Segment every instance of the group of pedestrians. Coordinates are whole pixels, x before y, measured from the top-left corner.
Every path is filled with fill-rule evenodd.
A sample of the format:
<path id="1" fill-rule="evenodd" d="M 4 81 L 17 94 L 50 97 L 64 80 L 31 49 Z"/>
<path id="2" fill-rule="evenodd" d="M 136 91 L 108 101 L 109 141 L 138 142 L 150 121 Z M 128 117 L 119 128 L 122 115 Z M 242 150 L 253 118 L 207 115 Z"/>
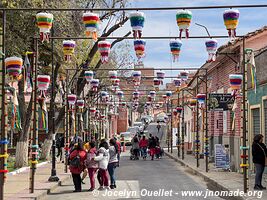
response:
<path id="1" fill-rule="evenodd" d="M 110 139 L 108 143 L 104 138 L 100 142 L 99 147 L 97 150 L 95 141 L 87 142 L 89 143 L 83 144 L 82 138 L 75 136 L 72 141 L 70 145 L 69 160 L 69 168 L 72 175 L 74 185 L 75 189 L 73 192 L 81 192 L 83 179 L 88 175 L 90 180 L 90 187 L 89 191 L 95 190 L 95 178 L 96 174 L 100 186 L 97 190 L 112 189 L 116 188 L 115 168 L 119 166 L 120 150 L 120 143 L 114 138 Z M 81 177 L 81 173 L 83 173 L 83 177 Z"/>
<path id="2" fill-rule="evenodd" d="M 156 136 L 152 136 L 152 134 L 150 134 L 148 140 L 144 134 L 142 137 L 138 137 L 138 135 L 135 135 L 132 140 L 131 142 L 132 144 L 131 154 L 132 154 L 134 160 L 138 160 L 140 156 L 145 160 L 146 160 L 148 153 L 150 156 L 152 161 L 153 159 L 154 161 L 154 157 L 158 159 L 162 157 L 163 151 L 161 147 L 160 146 L 160 141 L 158 137 Z"/>

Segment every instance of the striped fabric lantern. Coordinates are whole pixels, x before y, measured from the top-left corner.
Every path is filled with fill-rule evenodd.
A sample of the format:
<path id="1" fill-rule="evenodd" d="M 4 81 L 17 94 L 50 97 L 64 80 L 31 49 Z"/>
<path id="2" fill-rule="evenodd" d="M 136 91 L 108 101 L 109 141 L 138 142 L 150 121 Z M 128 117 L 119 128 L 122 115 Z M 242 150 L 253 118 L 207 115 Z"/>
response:
<path id="1" fill-rule="evenodd" d="M 197 99 L 196 98 L 192 98 L 189 100 L 189 104 L 191 107 L 195 107 L 197 104 Z"/>
<path id="2" fill-rule="evenodd" d="M 217 40 L 213 39 L 210 39 L 205 42 L 207 53 L 208 51 L 208 62 L 212 62 L 216 60 L 216 53 L 218 44 Z"/>
<path id="3" fill-rule="evenodd" d="M 71 56 L 74 54 L 74 50 L 76 45 L 75 41 L 71 40 L 64 40 L 63 43 L 63 50 L 65 61 L 69 61 L 71 60 Z"/>
<path id="4" fill-rule="evenodd" d="M 174 79 L 173 82 L 176 88 L 180 87 L 181 85 L 181 80 L 179 79 Z"/>
<path id="5" fill-rule="evenodd" d="M 145 55 L 145 48 L 146 42 L 143 40 L 135 40 L 134 43 L 134 47 L 136 55 L 139 61 L 142 57 L 146 56 Z"/>
<path id="6" fill-rule="evenodd" d="M 117 76 L 117 71 L 109 71 L 108 75 L 109 73 L 109 78 L 112 79 L 117 79 L 118 75 Z"/>
<path id="7" fill-rule="evenodd" d="M 71 107 L 75 105 L 77 97 L 76 95 L 72 94 L 68 95 L 67 98 L 68 102 Z"/>
<path id="8" fill-rule="evenodd" d="M 230 88 L 233 90 L 240 90 L 241 88 L 243 76 L 239 74 L 230 74 L 229 77 L 230 84 Z"/>
<path id="9" fill-rule="evenodd" d="M 99 83 L 99 79 L 92 79 L 90 82 L 91 87 L 92 91 L 96 92 L 98 89 Z"/>
<path id="10" fill-rule="evenodd" d="M 135 11 L 137 12 L 131 12 L 130 15 L 130 21 L 133 33 L 133 37 L 136 38 L 134 39 L 141 38 L 142 34 L 142 30 L 144 26 L 145 16 L 143 12 Z"/>
<path id="11" fill-rule="evenodd" d="M 141 71 L 133 71 L 132 73 L 132 77 L 134 82 L 140 82 L 141 80 Z"/>
<path id="12" fill-rule="evenodd" d="M 229 9 L 225 11 L 224 11 L 223 15 L 224 23 L 228 32 L 229 37 L 232 39 L 236 37 L 236 29 L 238 25 L 240 13 L 238 10 L 234 9 Z"/>
<path id="13" fill-rule="evenodd" d="M 94 72 L 92 71 L 85 71 L 84 75 L 87 82 L 87 83 L 91 83 L 90 82 L 93 78 Z"/>
<path id="14" fill-rule="evenodd" d="M 108 61 L 109 54 L 110 52 L 111 44 L 107 41 L 99 41 L 98 44 L 98 50 L 100 53 L 102 63 L 107 63 Z"/>
<path id="15" fill-rule="evenodd" d="M 101 94 L 101 99 L 103 102 L 107 102 L 109 100 L 109 96 L 108 92 L 104 91 L 101 91 L 100 96 Z"/>
<path id="16" fill-rule="evenodd" d="M 149 94 L 152 98 L 155 98 L 156 94 L 156 91 L 150 91 Z"/>
<path id="17" fill-rule="evenodd" d="M 117 90 L 117 94 L 120 101 L 124 96 L 124 92 L 120 90 L 118 92 Z"/>
<path id="18" fill-rule="evenodd" d="M 170 50 L 173 58 L 173 62 L 178 61 L 179 59 L 180 52 L 182 44 L 181 40 L 171 40 L 169 46 L 170 44 Z"/>
<path id="19" fill-rule="evenodd" d="M 41 42 L 43 42 L 45 41 L 49 42 L 49 37 L 50 31 L 52 27 L 53 21 L 53 14 L 49 13 L 41 12 L 36 15 L 37 25 L 39 29 L 40 34 L 40 38 Z"/>
<path id="20" fill-rule="evenodd" d="M 162 95 L 163 100 L 166 101 L 167 97 L 167 95 Z"/>
<path id="21" fill-rule="evenodd" d="M 84 100 L 82 99 L 76 101 L 76 105 L 77 105 L 79 109 L 83 109 L 85 104 Z"/>
<path id="22" fill-rule="evenodd" d="M 135 91 L 132 93 L 133 97 L 134 100 L 138 100 L 140 95 L 139 91 Z"/>
<path id="23" fill-rule="evenodd" d="M 192 17 L 192 12 L 188 10 L 179 10 L 176 15 L 176 18 L 177 24 L 179 28 L 180 33 L 179 36 L 181 40 L 182 36 L 182 32 L 184 31 L 186 34 L 186 38 L 190 37 L 189 36 L 189 27 L 191 23 Z"/>
<path id="24" fill-rule="evenodd" d="M 151 102 L 149 100 L 148 103 L 147 101 L 145 105 L 148 107 L 152 106 L 151 105 Z"/>
<path id="25" fill-rule="evenodd" d="M 206 98 L 206 94 L 197 94 L 197 101 L 201 104 L 205 103 Z"/>
<path id="26" fill-rule="evenodd" d="M 172 92 L 170 91 L 166 91 L 166 95 L 168 99 L 169 98 L 172 96 Z"/>
<path id="27" fill-rule="evenodd" d="M 112 80 L 112 84 L 114 87 L 118 87 L 120 84 L 120 79 L 114 79 Z"/>
<path id="28" fill-rule="evenodd" d="M 163 71 L 157 71 L 156 73 L 157 79 L 163 80 L 165 76 L 165 72 Z"/>
<path id="29" fill-rule="evenodd" d="M 155 107 L 157 109 L 161 108 L 160 107 L 160 104 L 156 104 Z"/>
<path id="30" fill-rule="evenodd" d="M 19 80 L 21 76 L 23 66 L 23 62 L 22 58 L 16 57 L 9 57 L 5 59 L 5 64 L 6 70 L 8 74 L 11 79 L 11 81 Z"/>
<path id="31" fill-rule="evenodd" d="M 176 107 L 176 110 L 178 114 L 181 114 L 183 110 L 183 107 Z"/>
<path id="32" fill-rule="evenodd" d="M 157 79 L 155 79 L 153 80 L 154 84 L 154 88 L 157 90 L 158 90 L 161 83 L 161 80 Z"/>
<path id="33" fill-rule="evenodd" d="M 183 80 L 187 80 L 188 78 L 188 74 L 190 74 L 186 71 L 182 71 L 181 73 L 180 71 L 180 78 Z"/>
<path id="34" fill-rule="evenodd" d="M 47 91 L 49 87 L 50 81 L 50 76 L 48 75 L 38 75 L 37 78 L 37 86 L 38 90 L 43 91 Z"/>
<path id="35" fill-rule="evenodd" d="M 97 34 L 98 28 L 99 30 L 99 25 L 100 19 L 98 14 L 90 12 L 87 12 L 83 14 L 83 22 L 85 26 L 86 30 L 85 32 L 86 36 L 91 37 L 95 40 L 97 40 L 98 35 Z"/>

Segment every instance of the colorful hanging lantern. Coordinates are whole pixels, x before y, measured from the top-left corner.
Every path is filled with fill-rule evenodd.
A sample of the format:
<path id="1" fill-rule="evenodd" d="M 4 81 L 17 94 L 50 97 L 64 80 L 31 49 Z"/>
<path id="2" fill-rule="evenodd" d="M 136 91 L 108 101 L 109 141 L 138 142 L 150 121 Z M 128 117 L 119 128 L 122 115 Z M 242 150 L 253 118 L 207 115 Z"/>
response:
<path id="1" fill-rule="evenodd" d="M 156 92 L 157 91 L 150 91 L 149 93 L 152 98 L 155 98 Z"/>
<path id="2" fill-rule="evenodd" d="M 105 41 L 99 41 L 98 44 L 98 49 L 100 53 L 102 63 L 107 63 L 108 61 L 108 59 L 110 51 L 111 45 L 109 42 Z"/>
<path id="3" fill-rule="evenodd" d="M 230 84 L 230 88 L 233 90 L 240 90 L 241 88 L 243 76 L 239 74 L 230 74 L 229 77 Z"/>
<path id="4" fill-rule="evenodd" d="M 158 90 L 161 83 L 161 80 L 157 79 L 153 79 L 155 80 L 152 82 L 154 82 L 154 86 L 156 90 Z"/>
<path id="5" fill-rule="evenodd" d="M 140 95 L 139 91 L 135 91 L 132 93 L 134 100 L 137 100 L 138 99 Z"/>
<path id="6" fill-rule="evenodd" d="M 183 80 L 187 80 L 188 78 L 188 74 L 190 74 L 186 71 L 182 71 L 181 73 L 180 71 L 180 78 Z"/>
<path id="7" fill-rule="evenodd" d="M 76 45 L 75 41 L 71 40 L 64 40 L 63 43 L 63 50 L 65 61 L 69 61 L 67 62 L 71 61 L 71 57 L 74 53 L 74 50 Z"/>
<path id="8" fill-rule="evenodd" d="M 201 104 L 205 103 L 206 98 L 206 94 L 197 94 L 197 101 Z"/>
<path id="9" fill-rule="evenodd" d="M 107 102 L 109 100 L 109 96 L 108 92 L 104 91 L 101 91 L 100 96 L 101 94 L 101 99 L 103 102 Z"/>
<path id="10" fill-rule="evenodd" d="M 117 71 L 109 71 L 109 78 L 112 79 L 117 79 L 118 75 L 117 76 Z"/>
<path id="11" fill-rule="evenodd" d="M 87 12 L 83 14 L 83 22 L 85 26 L 86 30 L 85 32 L 86 36 L 91 37 L 95 40 L 97 40 L 97 32 L 99 28 L 99 25 L 100 19 L 98 14 L 90 12 Z"/>
<path id="12" fill-rule="evenodd" d="M 162 80 L 163 80 L 165 76 L 165 72 L 163 71 L 157 71 L 156 73 L 157 79 Z"/>
<path id="13" fill-rule="evenodd" d="M 120 101 L 119 106 L 124 107 L 126 107 L 126 102 L 121 102 Z"/>
<path id="14" fill-rule="evenodd" d="M 98 89 L 99 83 L 99 79 L 92 79 L 90 82 L 91 87 L 92 91 L 96 92 Z"/>
<path id="15" fill-rule="evenodd" d="M 160 108 L 160 104 L 156 104 L 155 106 L 158 110 Z"/>
<path id="16" fill-rule="evenodd" d="M 142 34 L 142 30 L 144 26 L 145 17 L 143 12 L 135 11 L 137 12 L 131 12 L 130 15 L 130 21 L 133 33 L 133 36 L 135 39 L 140 38 L 141 38 Z"/>
<path id="17" fill-rule="evenodd" d="M 84 100 L 81 99 L 76 101 L 76 105 L 77 105 L 79 109 L 83 109 L 85 104 Z"/>
<path id="18" fill-rule="evenodd" d="M 173 115 L 176 116 L 178 115 L 176 114 L 178 114 L 176 109 L 173 109 Z"/>
<path id="19" fill-rule="evenodd" d="M 147 101 L 150 102 L 152 101 L 152 96 L 150 95 L 147 96 Z"/>
<path id="20" fill-rule="evenodd" d="M 188 10 L 179 10 L 176 15 L 176 19 L 178 27 L 179 27 L 180 32 L 179 36 L 181 40 L 182 36 L 182 32 L 184 31 L 186 34 L 186 38 L 190 37 L 189 36 L 189 27 L 191 23 L 192 17 L 192 12 Z"/>
<path id="21" fill-rule="evenodd" d="M 212 62 L 216 60 L 216 53 L 218 44 L 217 40 L 214 39 L 210 39 L 205 42 L 206 48 L 207 51 L 209 56 L 208 57 L 208 62 Z"/>
<path id="22" fill-rule="evenodd" d="M 47 41 L 48 43 L 49 41 L 49 37 L 50 31 L 52 27 L 53 21 L 53 14 L 49 13 L 41 12 L 36 15 L 37 25 L 39 29 L 40 33 L 40 38 L 41 42 Z"/>
<path id="23" fill-rule="evenodd" d="M 196 98 L 192 98 L 189 100 L 189 104 L 191 107 L 195 107 L 197 104 L 197 99 Z"/>
<path id="24" fill-rule="evenodd" d="M 171 40 L 169 46 L 170 44 L 171 55 L 172 53 L 173 58 L 173 62 L 178 61 L 179 59 L 180 52 L 182 44 L 181 40 Z"/>
<path id="25" fill-rule="evenodd" d="M 162 95 L 163 100 L 166 101 L 167 97 L 167 95 Z"/>
<path id="26" fill-rule="evenodd" d="M 166 95 L 168 99 L 169 98 L 172 96 L 172 92 L 170 91 L 166 91 Z"/>
<path id="27" fill-rule="evenodd" d="M 224 23 L 228 32 L 229 37 L 232 39 L 236 37 L 236 29 L 238 25 L 239 16 L 240 14 L 238 10 L 234 9 L 231 9 L 224 11 L 223 15 Z"/>
<path id="28" fill-rule="evenodd" d="M 136 82 L 140 82 L 141 80 L 141 71 L 133 71 L 132 73 L 133 81 Z"/>
<path id="29" fill-rule="evenodd" d="M 73 94 L 71 94 L 67 96 L 67 99 L 70 106 L 74 106 L 76 102 L 77 96 Z"/>
<path id="30" fill-rule="evenodd" d="M 183 107 L 176 107 L 176 110 L 178 114 L 181 114 L 183 110 Z"/>
<path id="31" fill-rule="evenodd" d="M 11 79 L 11 81 L 19 80 L 21 76 L 23 65 L 23 60 L 21 58 L 17 57 L 9 57 L 5 59 L 5 64 L 6 70 L 8 74 Z"/>
<path id="32" fill-rule="evenodd" d="M 118 92 L 117 90 L 117 94 L 120 101 L 124 96 L 124 92 L 119 90 Z"/>
<path id="33" fill-rule="evenodd" d="M 44 92 L 48 90 L 50 82 L 50 76 L 48 75 L 38 75 L 37 78 L 37 87 L 40 92 L 41 90 L 41 96 L 44 97 L 45 97 L 45 96 Z"/>
<path id="34" fill-rule="evenodd" d="M 93 78 L 94 72 L 92 71 L 85 71 L 85 74 L 84 75 L 87 82 L 87 83 L 91 83 L 90 82 Z"/>
<path id="35" fill-rule="evenodd" d="M 146 42 L 143 40 L 135 40 L 134 43 L 134 47 L 136 55 L 138 59 L 138 60 L 145 56 L 145 48 Z"/>
<path id="36" fill-rule="evenodd" d="M 181 86 L 181 80 L 179 79 L 175 79 L 174 78 L 173 83 L 175 86 L 177 88 Z"/>
<path id="37" fill-rule="evenodd" d="M 114 87 L 118 87 L 120 84 L 120 79 L 114 79 L 112 80 L 112 84 Z"/>

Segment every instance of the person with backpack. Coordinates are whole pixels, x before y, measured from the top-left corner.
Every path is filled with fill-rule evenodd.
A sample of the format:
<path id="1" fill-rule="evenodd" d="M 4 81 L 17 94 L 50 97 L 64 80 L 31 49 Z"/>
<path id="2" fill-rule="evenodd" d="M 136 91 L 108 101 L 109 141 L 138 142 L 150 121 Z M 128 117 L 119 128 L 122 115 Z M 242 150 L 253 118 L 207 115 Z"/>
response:
<path id="1" fill-rule="evenodd" d="M 69 168 L 72 175 L 74 185 L 75 189 L 73 192 L 81 192 L 82 188 L 81 187 L 82 180 L 81 179 L 81 174 L 84 169 L 84 162 L 86 158 L 86 152 L 83 150 L 82 145 L 81 143 L 76 143 L 75 145 L 74 143 L 73 149 L 70 154 L 69 159 Z"/>
<path id="2" fill-rule="evenodd" d="M 109 189 L 109 185 L 108 174 L 107 170 L 109 159 L 109 148 L 108 143 L 104 140 L 102 140 L 99 146 L 99 149 L 97 153 L 97 156 L 91 159 L 98 162 L 99 171 L 98 172 L 99 176 L 98 179 L 100 186 L 98 190 L 100 190 Z"/>
<path id="3" fill-rule="evenodd" d="M 132 143 L 132 147 L 133 153 L 135 158 L 133 159 L 138 160 L 139 160 L 139 153 L 140 155 L 139 148 L 139 142 L 138 137 L 139 136 L 135 135 L 131 142 Z"/>
<path id="4" fill-rule="evenodd" d="M 91 187 L 90 187 L 89 191 L 93 191 L 95 188 L 95 175 L 97 171 L 98 167 L 98 162 L 92 159 L 96 157 L 97 153 L 96 146 L 94 141 L 91 142 L 89 142 L 88 148 L 87 157 L 85 161 L 85 164 L 88 170 L 88 171 L 90 182 Z"/>
<path id="5" fill-rule="evenodd" d="M 117 166 L 118 162 L 118 156 L 117 158 L 118 152 L 118 147 L 116 143 L 116 140 L 114 139 L 110 139 L 109 154 L 110 156 L 108 166 L 108 170 L 110 177 L 110 183 L 111 181 L 110 188 L 112 189 L 116 188 L 115 177 L 115 170 Z"/>

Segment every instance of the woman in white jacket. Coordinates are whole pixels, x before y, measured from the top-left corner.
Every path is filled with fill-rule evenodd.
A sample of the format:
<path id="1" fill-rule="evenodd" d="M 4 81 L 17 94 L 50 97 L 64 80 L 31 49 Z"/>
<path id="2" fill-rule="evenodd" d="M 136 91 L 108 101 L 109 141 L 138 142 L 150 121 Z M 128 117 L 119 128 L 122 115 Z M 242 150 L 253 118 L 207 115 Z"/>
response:
<path id="1" fill-rule="evenodd" d="M 100 172 L 98 172 L 100 176 L 99 183 L 100 185 L 99 190 L 102 190 L 106 188 L 109 188 L 109 184 L 107 168 L 109 160 L 109 147 L 107 142 L 106 141 L 102 141 L 99 146 L 98 155 L 92 160 L 98 161 L 99 171 Z"/>

